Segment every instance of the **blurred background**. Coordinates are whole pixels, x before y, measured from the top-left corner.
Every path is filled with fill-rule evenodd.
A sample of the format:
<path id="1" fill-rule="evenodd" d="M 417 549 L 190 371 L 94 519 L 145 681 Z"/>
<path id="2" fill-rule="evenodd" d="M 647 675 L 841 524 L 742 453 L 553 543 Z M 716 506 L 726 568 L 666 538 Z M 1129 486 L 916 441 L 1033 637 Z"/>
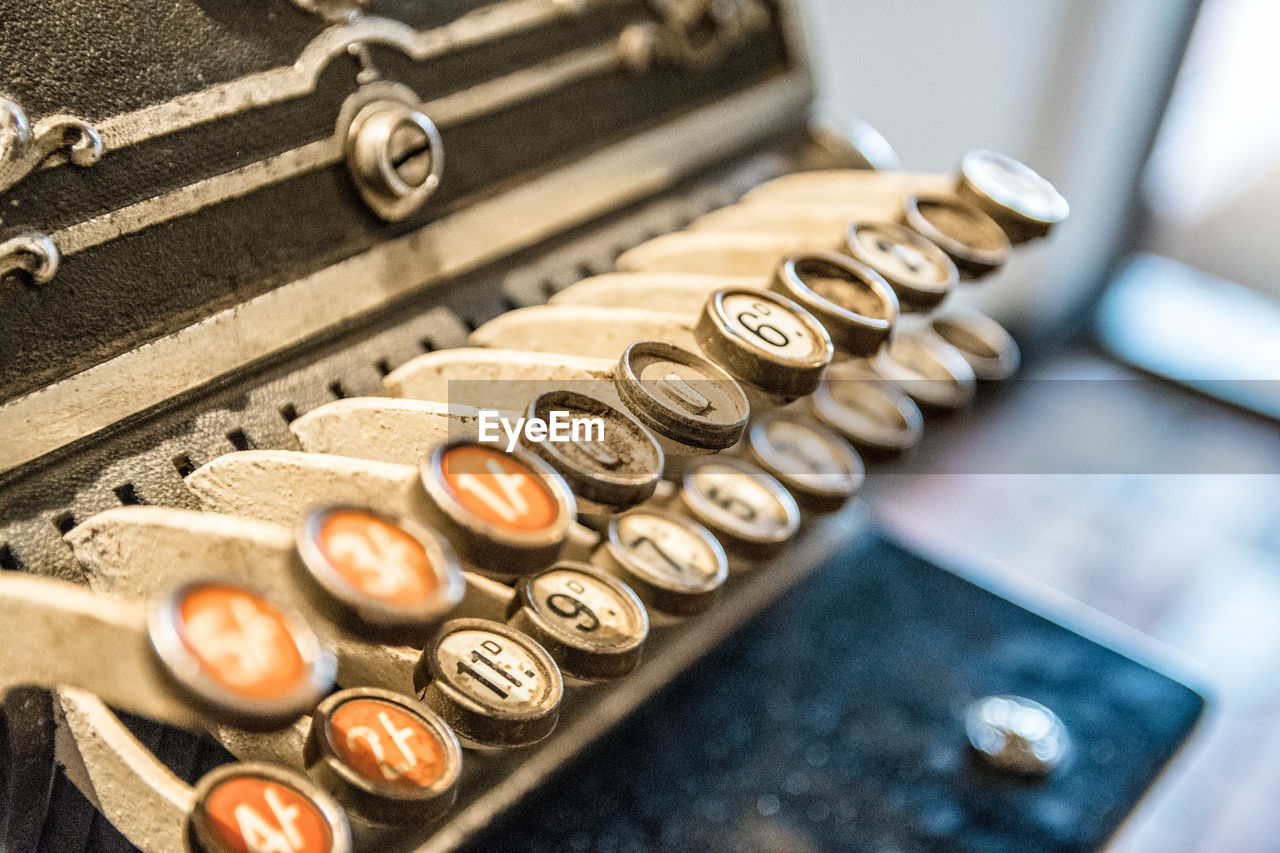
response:
<path id="1" fill-rule="evenodd" d="M 860 120 L 879 130 L 909 170 L 951 171 L 963 151 L 988 147 L 1020 158 L 1054 182 L 1073 205 L 1071 218 L 1047 241 L 1021 252 L 995 281 L 960 297 L 1009 324 L 1029 357 L 1021 380 L 1000 391 L 972 420 L 943 424 L 949 448 L 930 473 L 887 474 L 879 504 L 885 523 L 929 553 L 986 567 L 999 582 L 1045 585 L 1140 631 L 1184 656 L 1212 703 L 1202 730 L 1115 841 L 1115 851 L 1280 850 L 1280 526 L 1280 264 L 1280 50 L 1280 5 L 1272 0 L 894 0 L 808 0 L 810 32 L 825 115 Z M 1049 471 L 997 471 L 992 459 L 1066 445 Z M 1123 393 L 1083 393 L 1086 402 L 1066 420 L 1049 416 L 1064 398 L 1052 381 L 1075 380 L 1074 387 L 1121 388 Z"/>

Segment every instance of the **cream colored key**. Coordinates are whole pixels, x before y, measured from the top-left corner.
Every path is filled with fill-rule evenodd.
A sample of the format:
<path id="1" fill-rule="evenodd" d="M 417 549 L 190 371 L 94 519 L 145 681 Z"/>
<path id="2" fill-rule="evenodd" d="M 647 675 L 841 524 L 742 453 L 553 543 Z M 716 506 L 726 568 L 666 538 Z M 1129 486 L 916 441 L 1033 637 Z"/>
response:
<path id="1" fill-rule="evenodd" d="M 451 382 L 492 382 L 486 390 L 486 404 L 499 409 L 522 410 L 537 394 L 547 390 L 547 382 L 572 382 L 575 390 L 596 396 L 612 405 L 612 399 L 603 395 L 612 393 L 616 360 L 587 357 L 571 357 L 560 354 L 501 348 L 460 347 L 431 352 L 414 358 L 389 374 L 383 383 L 391 396 L 431 401 L 449 400 Z"/>
<path id="2" fill-rule="evenodd" d="M 895 203 L 907 194 L 932 193 L 949 193 L 957 185 L 954 175 L 862 170 L 820 170 L 786 175 L 760 185 L 745 195 L 744 200 L 752 203 L 832 200 L 874 203 Z"/>
<path id="3" fill-rule="evenodd" d="M 425 457 L 434 446 L 453 438 L 475 436 L 478 413 L 469 407 L 447 404 L 447 396 L 436 400 L 414 400 L 365 397 L 338 400 L 318 407 L 293 421 L 289 427 L 307 451 L 342 454 L 354 447 L 360 447 L 359 457 L 387 461 L 413 463 Z"/>
<path id="4" fill-rule="evenodd" d="M 770 407 L 814 391 L 834 352 L 828 332 L 807 310 L 784 296 L 759 289 L 729 287 L 711 292 L 698 314 L 680 314 L 639 309 L 552 305 L 520 309 L 503 314 L 471 333 L 471 345 L 503 345 L 539 351 L 610 358 L 620 356 L 634 341 L 656 340 L 701 353 L 760 394 L 752 403 Z"/>
<path id="5" fill-rule="evenodd" d="M 292 527 L 312 506 L 349 503 L 369 506 L 425 524 L 431 517 L 430 505 L 422 487 L 419 466 L 318 453 L 271 450 L 254 450 L 228 454 L 215 459 L 193 472 L 185 482 L 207 510 L 246 516 Z M 575 522 L 571 526 L 561 556 L 566 559 L 578 559 L 598 545 L 599 535 Z"/>
<path id="6" fill-rule="evenodd" d="M 854 201 L 823 200 L 819 201 L 745 202 L 712 211 L 691 223 L 687 230 L 700 233 L 791 233 L 811 235 L 816 239 L 828 242 L 844 232 L 849 223 L 857 221 L 897 221 L 902 215 L 901 199 L 896 197 L 885 202 L 869 203 Z"/>
<path id="7" fill-rule="evenodd" d="M 523 405 L 548 390 L 567 388 L 588 395 L 640 419 L 657 437 L 667 460 L 709 454 L 733 445 L 743 433 L 749 405 L 741 387 L 724 370 L 693 351 L 678 351 L 667 343 L 635 342 L 619 360 L 562 355 L 557 353 L 497 348 L 467 347 L 429 353 L 411 360 L 386 378 L 390 392 L 422 399 L 443 399 L 448 395 L 500 407 Z M 701 392 L 688 395 L 690 387 Z"/>
<path id="8" fill-rule="evenodd" d="M 618 309 L 595 306 L 544 305 L 518 309 L 503 314 L 477 328 L 468 339 L 469 345 L 479 347 L 499 347 L 616 360 L 631 343 L 640 340 L 658 340 L 696 351 L 697 347 L 693 333 L 697 315 L 641 309 Z"/>
<path id="9" fill-rule="evenodd" d="M 304 593 L 299 582 L 294 532 L 290 528 L 268 522 L 206 512 L 146 506 L 124 506 L 100 513 L 74 528 L 65 536 L 77 559 L 86 567 L 91 587 L 116 595 L 136 596 L 190 581 L 213 577 L 249 584 L 272 598 L 292 604 L 331 639 L 338 656 L 338 680 L 345 685 L 371 685 L 412 693 L 412 671 L 421 653 L 411 648 L 385 645 L 353 637 L 340 630 Z M 455 598 L 462 597 L 460 585 Z"/>
<path id="10" fill-rule="evenodd" d="M 782 257 L 798 251 L 817 249 L 839 250 L 842 236 L 837 232 L 824 242 L 818 243 L 811 235 L 801 232 L 772 233 L 766 232 L 678 232 L 657 237 L 630 250 L 619 257 L 617 264 L 619 270 L 627 272 L 703 274 L 767 278 Z"/>
<path id="11" fill-rule="evenodd" d="M 550 300 L 551 305 L 573 305 L 621 308 L 656 309 L 684 313 L 697 313 L 710 292 L 725 286 L 768 288 L 770 278 L 745 276 L 739 277 L 697 274 L 639 273 L 611 273 L 585 279 L 555 294 Z"/>

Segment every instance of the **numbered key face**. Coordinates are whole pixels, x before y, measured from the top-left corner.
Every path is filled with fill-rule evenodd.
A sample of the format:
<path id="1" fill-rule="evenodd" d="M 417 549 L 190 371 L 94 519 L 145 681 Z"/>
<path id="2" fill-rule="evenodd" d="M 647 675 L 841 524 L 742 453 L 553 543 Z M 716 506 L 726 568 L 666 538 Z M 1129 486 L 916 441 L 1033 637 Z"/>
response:
<path id="1" fill-rule="evenodd" d="M 644 341 L 632 344 L 621 357 L 615 379 L 620 396 L 638 420 L 656 433 L 678 443 L 709 450 L 720 450 L 733 445 L 740 439 L 747 422 L 749 404 L 740 386 L 727 372 L 703 357 L 666 343 Z"/>
<path id="2" fill-rule="evenodd" d="M 681 500 L 697 520 L 704 524 L 730 548 L 736 548 L 746 553 L 754 553 L 759 549 L 782 544 L 797 532 L 799 521 L 798 509 L 794 500 L 778 481 L 759 468 L 736 459 L 711 459 L 693 466 L 684 474 Z"/>
<path id="3" fill-rule="evenodd" d="M 814 417 L 832 428 L 861 450 L 882 456 L 903 451 L 917 444 L 923 432 L 923 417 L 917 405 L 899 389 L 868 368 L 848 363 L 835 366 L 810 402 Z"/>
<path id="4" fill-rule="evenodd" d="M 648 618 L 637 596 L 620 581 L 589 566 L 572 563 L 563 563 L 523 580 L 518 588 L 517 609 L 511 623 L 544 645 L 566 675 L 586 680 L 602 680 L 619 677 L 632 670 L 639 661 L 639 651 L 648 634 Z"/>
<path id="5" fill-rule="evenodd" d="M 771 395 L 792 398 L 813 392 L 833 354 L 834 347 L 826 330 L 813 315 L 791 300 L 778 294 L 747 288 L 725 288 L 711 294 L 695 327 L 695 337 L 705 353 L 734 377 Z"/>
<path id="6" fill-rule="evenodd" d="M 508 579 L 540 569 L 554 561 L 576 513 L 576 503 L 565 481 L 549 465 L 520 448 L 510 454 L 478 443 L 463 441 L 437 447 L 423 464 L 421 477 L 433 513 L 432 522 L 454 545 L 462 559 L 487 574 Z"/>
<path id="7" fill-rule="evenodd" d="M 595 398 L 569 390 L 558 390 L 539 395 L 530 406 L 529 417 L 550 425 L 552 431 L 544 441 L 532 441 L 524 432 L 525 446 L 545 461 L 564 478 L 579 500 L 579 511 L 603 513 L 640 503 L 652 495 L 661 477 L 665 459 L 662 451 L 649 431 L 632 417 Z"/>
<path id="8" fill-rule="evenodd" d="M 863 482 L 865 470 L 860 459 L 844 440 L 827 428 L 787 413 L 777 412 L 758 420 L 750 429 L 750 449 L 754 460 L 786 486 L 799 501 L 815 508 L 834 509 L 855 493 Z"/>
<path id="9" fill-rule="evenodd" d="M 310 510 L 298 531 L 298 551 L 309 576 L 334 605 L 338 622 L 353 623 L 380 633 L 388 631 L 417 632 L 438 622 L 461 598 L 464 588 L 460 571 L 448 542 L 424 529 L 365 508 L 330 505 Z"/>
<path id="10" fill-rule="evenodd" d="M 836 347 L 848 354 L 861 356 L 876 353 L 888 336 L 898 316 L 898 301 L 887 282 L 874 270 L 859 262 L 833 252 L 812 251 L 791 255 L 783 260 L 774 275 L 770 288 L 796 301 L 821 321 Z"/>
<path id="11" fill-rule="evenodd" d="M 998 223 L 980 209 L 967 202 L 953 198 L 908 196 L 904 203 L 904 222 L 942 250 L 950 257 L 962 278 L 976 278 L 989 274 L 1006 262 L 1010 251 L 1009 239 Z"/>
<path id="12" fill-rule="evenodd" d="M 648 605 L 661 612 L 673 615 L 692 615 L 704 611 L 713 603 L 715 595 L 727 576 L 727 558 L 718 541 L 702 526 L 686 518 L 669 513 L 642 509 L 619 516 L 610 521 L 601 557 L 607 558 L 606 567 L 624 579 Z"/>
<path id="13" fill-rule="evenodd" d="M 279 725 L 310 709 L 333 683 L 335 661 L 307 626 L 259 596 L 240 587 L 218 582 L 187 584 L 153 608 L 149 627 L 153 648 L 165 668 L 181 687 L 229 721 L 250 727 Z"/>
<path id="14" fill-rule="evenodd" d="M 852 257 L 872 268 L 884 278 L 896 294 L 903 312 L 927 311 L 940 303 L 958 282 L 958 273 L 953 262 L 941 249 L 911 229 L 897 223 L 854 223 L 846 230 L 846 249 Z"/>
<path id="15" fill-rule="evenodd" d="M 371 819 L 391 822 L 427 820 L 445 811 L 456 797 L 455 787 L 461 767 L 461 755 L 456 739 L 440 717 L 422 704 L 393 692 L 370 688 L 346 690 L 327 698 L 316 710 L 308 737 L 306 760 L 310 772 L 331 790 L 346 807 Z"/>
<path id="16" fill-rule="evenodd" d="M 527 635 L 506 626 L 475 619 L 459 619 L 446 624 L 434 644 L 427 649 L 416 677 L 423 688 L 423 700 L 446 719 L 464 744 L 495 747 L 524 745 L 542 739 L 555 727 L 563 685 L 559 670 L 546 651 Z"/>
<path id="17" fill-rule="evenodd" d="M 264 764 L 228 764 L 208 774 L 196 787 L 194 806 L 188 820 L 194 848 L 202 853 L 348 853 L 351 847 L 350 830 L 341 808 L 326 794 L 304 779 L 282 768 Z"/>
<path id="18" fill-rule="evenodd" d="M 1052 184 L 1027 166 L 1012 158 L 990 151 L 981 150 L 967 153 L 962 161 L 957 193 L 990 214 L 1005 229 L 1012 242 L 1019 243 L 1047 235 L 1053 226 L 1069 215 L 1069 205 Z"/>

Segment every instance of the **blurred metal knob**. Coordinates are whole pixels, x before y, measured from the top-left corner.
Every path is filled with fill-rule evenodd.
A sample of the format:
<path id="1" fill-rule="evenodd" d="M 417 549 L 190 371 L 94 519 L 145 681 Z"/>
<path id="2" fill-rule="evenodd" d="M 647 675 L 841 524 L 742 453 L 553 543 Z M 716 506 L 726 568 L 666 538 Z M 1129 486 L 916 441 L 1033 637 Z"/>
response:
<path id="1" fill-rule="evenodd" d="M 443 142 L 436 126 L 425 114 L 402 102 L 381 100 L 366 105 L 351 122 L 346 145 L 348 165 L 364 200 L 377 215 L 388 220 L 400 220 L 412 215 L 439 186 L 444 162 Z"/>

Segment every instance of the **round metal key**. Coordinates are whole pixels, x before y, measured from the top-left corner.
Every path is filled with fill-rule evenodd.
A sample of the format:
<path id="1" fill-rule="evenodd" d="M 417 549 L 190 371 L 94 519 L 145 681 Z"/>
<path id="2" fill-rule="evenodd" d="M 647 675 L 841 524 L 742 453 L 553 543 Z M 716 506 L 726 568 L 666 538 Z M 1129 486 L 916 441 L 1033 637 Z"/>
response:
<path id="1" fill-rule="evenodd" d="M 152 648 L 164 670 L 185 694 L 219 720 L 248 729 L 270 729 L 282 727 L 310 710 L 333 686 L 337 661 L 312 630 L 296 615 L 286 612 L 254 592 L 221 580 L 188 582 L 157 601 L 150 612 L 149 631 Z"/>
<path id="2" fill-rule="evenodd" d="M 345 814 L 334 798 L 304 777 L 282 767 L 258 762 L 225 764 L 205 775 L 196 785 L 193 796 L 194 803 L 187 820 L 187 832 L 191 848 L 196 853 L 246 853 L 250 851 L 287 851 L 291 853 L 352 853 L 351 831 Z"/>
<path id="3" fill-rule="evenodd" d="M 821 422 L 832 428 L 861 451 L 879 456 L 891 455 L 909 449 L 919 442 L 923 431 L 923 417 L 917 404 L 897 387 L 866 366 L 853 362 L 845 362 L 833 366 L 820 388 L 812 395 L 810 403 L 813 414 Z"/>
<path id="4" fill-rule="evenodd" d="M 955 265 L 961 278 L 974 279 L 990 274 L 1006 262 L 1010 253 L 1011 244 L 1003 229 L 988 215 L 974 205 L 956 198 L 908 195 L 904 201 L 903 222 L 936 245 L 949 256 Z"/>
<path id="5" fill-rule="evenodd" d="M 453 543 L 461 559 L 483 573 L 499 579 L 510 580 L 548 566 L 555 561 L 576 514 L 576 502 L 565 480 L 544 462 L 521 448 L 508 453 L 474 441 L 459 441 L 437 446 L 421 466 L 421 477 L 434 525 Z"/>
<path id="6" fill-rule="evenodd" d="M 423 702 L 443 716 L 464 746 L 482 748 L 518 747 L 536 743 L 549 735 L 557 723 L 564 682 L 556 663 L 536 641 L 514 628 L 482 619 L 459 619 L 446 623 L 433 643 L 426 648 L 414 675 Z"/>
<path id="7" fill-rule="evenodd" d="M 735 378 L 769 395 L 787 400 L 806 395 L 816 388 L 834 353 L 832 341 L 826 330 L 815 317 L 795 302 L 777 293 L 747 288 L 730 287 L 714 291 L 709 297 L 695 325 L 694 336 L 703 352 Z"/>
<path id="8" fill-rule="evenodd" d="M 782 483 L 802 506 L 821 511 L 830 511 L 838 508 L 857 492 L 865 478 L 865 468 L 860 458 L 844 439 L 830 429 L 808 418 L 783 410 L 770 413 L 755 421 L 748 430 L 747 445 L 751 460 Z"/>
<path id="9" fill-rule="evenodd" d="M 612 518 L 607 527 L 605 541 L 592 556 L 592 562 L 627 583 L 651 611 L 676 617 L 690 616 L 705 612 L 714 602 L 727 576 L 727 559 L 723 548 L 707 529 L 687 517 L 664 511 L 642 508 Z"/>
<path id="10" fill-rule="evenodd" d="M 566 428 L 568 440 L 557 440 L 553 433 L 544 441 L 532 441 L 525 430 L 521 435 L 525 447 L 545 461 L 563 477 L 577 498 L 579 512 L 590 514 L 617 512 L 647 500 L 653 493 L 662 476 L 665 460 L 662 450 L 651 433 L 633 417 L 593 397 L 568 390 L 558 390 L 540 394 L 530 405 L 527 416 L 554 425 L 557 414 L 567 425 L 579 419 L 600 424 L 597 432 L 589 423 L 583 434 L 575 435 Z"/>
<path id="11" fill-rule="evenodd" d="M 387 641 L 422 642 L 434 627 L 460 602 L 466 587 L 451 547 L 444 538 L 420 526 L 362 506 L 328 505 L 310 509 L 296 531 L 299 564 L 319 605 L 337 624 Z"/>
<path id="12" fill-rule="evenodd" d="M 624 676 L 638 665 L 649 627 L 646 611 L 634 592 L 619 580 L 595 567 L 581 563 L 563 561 L 542 572 L 522 579 L 516 586 L 517 595 L 508 623 L 534 639 L 545 648 L 566 676 L 585 681 L 606 681 Z"/>
<path id="13" fill-rule="evenodd" d="M 1020 351 L 1012 336 L 996 321 L 979 312 L 965 310 L 948 312 L 931 320 L 930 327 L 935 334 L 958 351 L 969 364 L 978 380 L 998 380 L 1007 378 L 1017 371 L 1020 361 Z"/>
<path id="14" fill-rule="evenodd" d="M 915 231 L 899 223 L 855 222 L 848 226 L 845 236 L 845 249 L 851 257 L 871 268 L 885 280 L 896 295 L 902 313 L 928 312 L 942 302 L 958 282 L 959 274 L 952 259 L 936 245 Z"/>
<path id="15" fill-rule="evenodd" d="M 1069 204 L 1052 184 L 1026 165 L 1010 157 L 986 149 L 967 153 L 962 160 L 956 193 L 988 214 L 1004 229 L 1010 241 L 1015 245 L 1048 235 L 1053 227 L 1069 215 Z"/>
<path id="16" fill-rule="evenodd" d="M 303 754 L 310 775 L 334 795 L 347 810 L 379 823 L 424 823 L 440 817 L 453 805 L 462 762 L 461 750 L 456 737 L 437 714 L 414 699 L 392 691 L 373 688 L 343 690 L 325 699 L 314 711 Z"/>
<path id="17" fill-rule="evenodd" d="M 969 705 L 965 717 L 966 732 L 971 746 L 987 763 L 1001 770 L 1024 775 L 1044 776 L 1062 765 L 1070 752 L 1070 738 L 1060 719 L 1049 708 L 1035 701 L 1014 695 L 998 695 L 983 698 Z"/>
<path id="18" fill-rule="evenodd" d="M 760 557 L 774 554 L 797 532 L 800 518 L 796 501 L 778 480 L 746 461 L 732 457 L 716 457 L 697 461 L 685 471 L 678 502 L 690 516 L 705 526 L 734 554 L 746 557 Z"/>
<path id="19" fill-rule="evenodd" d="M 876 271 L 865 264 L 833 252 L 817 250 L 788 256 L 777 267 L 770 288 L 803 306 L 822 323 L 837 348 L 850 355 L 863 356 L 874 354 L 889 337 L 898 315 L 898 300 L 890 286 Z"/>
<path id="20" fill-rule="evenodd" d="M 733 445 L 741 438 L 749 416 L 749 404 L 741 387 L 724 369 L 701 356 L 667 343 L 652 341 L 642 341 L 631 344 L 622 356 L 615 374 L 615 381 L 620 397 L 639 421 L 659 435 L 683 445 L 711 451 L 721 450 Z"/>
<path id="21" fill-rule="evenodd" d="M 949 411 L 963 407 L 972 401 L 976 388 L 975 375 L 968 362 L 953 347 L 932 335 L 916 331 L 898 333 L 892 344 L 879 354 L 872 364 L 876 372 L 899 387 L 921 407 L 937 411 Z"/>

